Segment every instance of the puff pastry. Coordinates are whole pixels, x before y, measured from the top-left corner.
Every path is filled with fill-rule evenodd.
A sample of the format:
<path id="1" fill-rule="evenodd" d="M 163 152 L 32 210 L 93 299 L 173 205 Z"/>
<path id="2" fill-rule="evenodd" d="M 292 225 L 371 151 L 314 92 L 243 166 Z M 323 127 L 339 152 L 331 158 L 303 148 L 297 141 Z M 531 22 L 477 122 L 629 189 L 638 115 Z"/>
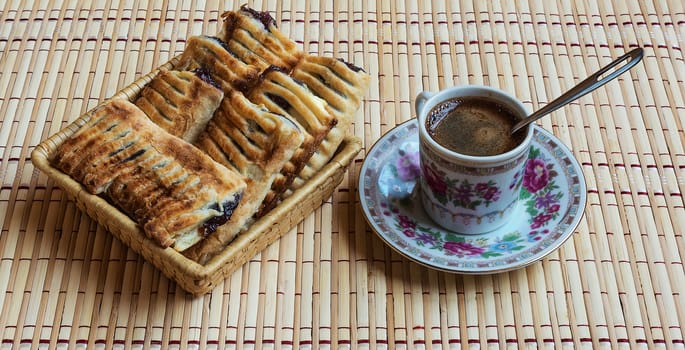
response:
<path id="1" fill-rule="evenodd" d="M 102 194 L 140 225 L 147 236 L 163 247 L 173 246 L 176 250 L 183 251 L 211 234 L 231 217 L 245 191 L 246 183 L 241 175 L 219 164 L 194 146 L 166 132 L 154 123 L 136 105 L 124 100 L 116 99 L 105 103 L 94 111 L 89 121 L 59 146 L 52 160 L 53 164 L 82 184 L 90 194 Z"/>
<path id="2" fill-rule="evenodd" d="M 162 70 L 143 89 L 134 103 L 154 122 L 168 132 L 189 142 L 193 142 L 199 133 L 203 131 L 223 98 L 223 92 L 207 71 L 202 68 L 198 68 L 192 71 Z"/>
<path id="3" fill-rule="evenodd" d="M 370 76 L 360 68 L 338 59 L 304 54 L 294 42 L 281 33 L 269 13 L 257 11 L 244 5 L 239 11 L 230 11 L 222 14 L 223 23 L 218 36 L 240 60 L 256 67 L 262 72 L 260 81 L 249 90 L 248 96 L 259 103 L 264 103 L 269 109 L 291 117 L 307 131 L 303 145 L 295 154 L 292 160 L 285 165 L 280 175 L 276 178 L 257 215 L 261 216 L 268 212 L 293 190 L 298 188 L 318 171 L 330 160 L 350 128 L 354 114 L 361 104 L 361 99 L 369 84 Z M 292 106 L 301 102 L 315 110 L 324 109 L 327 113 L 302 113 Z M 306 94 L 293 95 L 306 90 Z"/>
<path id="4" fill-rule="evenodd" d="M 297 178 L 293 182 L 289 189 L 294 191 L 316 174 L 316 172 L 328 163 L 349 131 L 355 114 L 362 102 L 362 97 L 370 84 L 370 77 L 363 69 L 351 64 L 335 58 L 307 55 L 292 72 L 293 78 L 304 83 L 314 94 L 326 102 L 332 114 L 337 119 L 337 124 L 327 135 L 299 173 Z"/>
<path id="5" fill-rule="evenodd" d="M 233 90 L 246 91 L 256 82 L 260 72 L 260 68 L 248 64 L 235 55 L 222 40 L 216 37 L 206 36 L 194 36 L 189 38 L 186 47 L 180 57 L 176 69 L 183 70 L 192 70 L 200 68 L 207 70 L 210 74 L 219 84 L 225 93 Z"/>
<path id="6" fill-rule="evenodd" d="M 223 24 L 218 37 L 226 43 L 230 50 L 248 64 L 256 66 L 262 71 L 273 65 L 289 71 L 296 65 L 304 54 L 297 47 L 296 43 L 283 34 L 277 27 L 274 18 L 267 12 L 260 12 L 243 5 L 239 11 L 230 11 L 222 14 Z"/>
<path id="7" fill-rule="evenodd" d="M 271 193 L 268 194 L 262 206 L 264 208 L 272 208 L 280 199 L 280 195 L 286 190 L 314 153 L 326 136 L 338 122 L 329 109 L 326 102 L 312 93 L 307 86 L 297 81 L 277 67 L 272 66 L 261 75 L 259 83 L 250 92 L 248 96 L 252 102 L 262 104 L 271 111 L 285 116 L 295 123 L 303 130 L 305 137 L 301 146 L 295 153 L 290 161 L 284 165 L 280 175 L 274 180 Z M 261 213 L 265 209 L 260 209 Z"/>
<path id="8" fill-rule="evenodd" d="M 306 55 L 292 71 L 290 80 L 303 87 L 310 96 L 305 99 L 310 105 L 315 104 L 323 107 L 327 114 L 320 114 L 316 117 L 318 121 L 310 120 L 307 125 L 313 125 L 317 130 L 312 134 L 315 138 L 312 142 L 315 146 L 311 153 L 306 149 L 285 168 L 281 176 L 277 177 L 270 193 L 268 193 L 257 215 L 261 216 L 268 212 L 293 191 L 300 187 L 330 161 L 350 128 L 355 114 L 361 104 L 361 99 L 370 82 L 370 76 L 360 68 L 340 60 L 334 58 Z M 283 75 L 272 76 L 274 83 L 287 89 L 291 88 L 292 84 L 284 84 Z M 329 130 L 321 127 L 326 121 L 335 121 Z M 324 134 L 322 139 L 317 138 Z"/>
<path id="9" fill-rule="evenodd" d="M 188 257 L 199 262 L 204 263 L 223 248 L 248 226 L 254 214 L 258 209 L 271 186 L 274 179 L 286 162 L 288 162 L 304 140 L 304 134 L 297 125 L 281 115 L 275 114 L 261 105 L 254 104 L 239 92 L 234 91 L 227 94 L 219 110 L 197 142 L 198 147 L 217 161 L 238 172 L 246 178 L 247 186 L 243 198 L 228 223 L 219 228 L 216 233 L 183 253 Z"/>

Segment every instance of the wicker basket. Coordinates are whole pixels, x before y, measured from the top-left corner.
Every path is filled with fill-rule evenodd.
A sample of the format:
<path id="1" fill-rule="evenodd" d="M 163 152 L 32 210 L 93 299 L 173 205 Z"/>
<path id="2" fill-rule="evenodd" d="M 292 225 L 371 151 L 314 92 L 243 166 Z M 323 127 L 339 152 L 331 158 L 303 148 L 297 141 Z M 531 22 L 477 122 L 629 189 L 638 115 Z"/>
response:
<path id="1" fill-rule="evenodd" d="M 321 205 L 324 200 L 330 196 L 343 179 L 346 169 L 361 149 L 361 142 L 358 138 L 350 136 L 345 139 L 332 160 L 304 185 L 265 216 L 254 222 L 247 231 L 243 232 L 220 253 L 203 265 L 187 258 L 172 248 L 161 248 L 153 241 L 148 239 L 136 223 L 118 209 L 100 196 L 90 194 L 75 180 L 50 164 L 50 157 L 59 145 L 87 121 L 92 109 L 67 127 L 38 145 L 32 152 L 32 162 L 67 193 L 77 203 L 78 207 L 103 226 L 116 237 L 162 271 L 166 276 L 175 281 L 185 290 L 196 295 L 206 293 L 254 256 L 287 232 L 306 216 Z M 163 68 L 171 69 L 178 62 L 176 57 L 154 71 L 142 77 L 110 98 L 119 98 L 134 99 L 146 84 Z"/>

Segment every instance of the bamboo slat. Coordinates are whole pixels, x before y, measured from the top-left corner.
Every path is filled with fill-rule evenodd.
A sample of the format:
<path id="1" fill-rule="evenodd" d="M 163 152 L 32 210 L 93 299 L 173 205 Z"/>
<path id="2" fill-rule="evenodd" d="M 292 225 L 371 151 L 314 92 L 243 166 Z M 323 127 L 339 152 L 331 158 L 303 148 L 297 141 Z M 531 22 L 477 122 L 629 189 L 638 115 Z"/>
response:
<path id="1" fill-rule="evenodd" d="M 282 31 L 292 38 L 304 52 L 342 58 L 363 67 L 371 76 L 371 86 L 350 128 L 363 147 L 329 198 L 267 248 L 252 257 L 204 295 L 193 296 L 79 209 L 65 189 L 34 166 L 31 151 L 89 110 L 179 54 L 190 36 L 215 33 L 221 25 L 220 13 L 240 7 L 240 2 L 153 0 L 93 3 L 19 0 L 0 3 L 0 301 L 0 348 L 46 348 L 101 347 L 233 349 L 258 348 L 444 348 L 685 349 L 685 215 L 683 170 L 685 166 L 685 2 L 678 0 L 549 2 L 540 0 L 502 1 L 404 1 L 344 0 L 335 2 L 255 0 L 247 5 L 272 12 Z M 358 195 L 359 172 L 367 151 L 389 130 L 414 116 L 413 98 L 420 92 L 464 84 L 488 84 L 515 94 L 530 111 L 541 107 L 625 51 L 638 46 L 645 48 L 644 62 L 616 80 L 537 122 L 568 146 L 581 166 L 588 190 L 584 216 L 571 238 L 548 257 L 526 268 L 493 275 L 459 275 L 432 270 L 403 257 L 377 237 L 364 218 Z"/>

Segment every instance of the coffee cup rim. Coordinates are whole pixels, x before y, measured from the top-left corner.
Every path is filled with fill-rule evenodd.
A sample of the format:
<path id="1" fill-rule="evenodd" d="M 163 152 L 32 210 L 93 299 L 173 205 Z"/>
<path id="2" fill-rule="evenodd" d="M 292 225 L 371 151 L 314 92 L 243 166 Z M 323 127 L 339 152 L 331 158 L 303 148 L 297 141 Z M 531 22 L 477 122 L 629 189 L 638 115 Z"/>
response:
<path id="1" fill-rule="evenodd" d="M 471 97 L 484 97 L 493 99 L 500 103 L 504 104 L 517 114 L 520 118 L 524 118 L 530 114 L 521 101 L 507 92 L 499 89 L 484 85 L 462 85 L 444 89 L 434 94 L 428 98 L 417 117 L 419 125 L 419 131 L 427 144 L 432 148 L 445 156 L 459 158 L 471 162 L 494 163 L 511 159 L 516 157 L 528 150 L 533 138 L 533 123 L 529 124 L 525 127 L 526 135 L 523 141 L 519 143 L 516 147 L 506 152 L 494 155 L 480 156 L 468 155 L 454 151 L 443 146 L 433 139 L 429 134 L 426 128 L 425 122 L 428 112 L 437 104 L 450 98 L 460 97 L 464 96 Z"/>

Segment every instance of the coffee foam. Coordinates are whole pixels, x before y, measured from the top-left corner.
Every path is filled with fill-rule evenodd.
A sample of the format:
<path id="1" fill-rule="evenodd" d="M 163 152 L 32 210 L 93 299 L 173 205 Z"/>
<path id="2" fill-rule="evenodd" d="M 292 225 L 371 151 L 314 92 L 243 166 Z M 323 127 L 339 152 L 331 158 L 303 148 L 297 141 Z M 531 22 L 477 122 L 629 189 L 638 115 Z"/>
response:
<path id="1" fill-rule="evenodd" d="M 430 136 L 439 144 L 448 149 L 458 153 L 475 156 L 489 156 L 504 153 L 514 148 L 524 140 L 525 132 L 518 132 L 513 135 L 509 132 L 518 119 L 515 113 L 496 101 L 481 97 L 459 97 L 447 100 L 439 104 L 432 109 L 426 121 L 426 128 Z"/>

